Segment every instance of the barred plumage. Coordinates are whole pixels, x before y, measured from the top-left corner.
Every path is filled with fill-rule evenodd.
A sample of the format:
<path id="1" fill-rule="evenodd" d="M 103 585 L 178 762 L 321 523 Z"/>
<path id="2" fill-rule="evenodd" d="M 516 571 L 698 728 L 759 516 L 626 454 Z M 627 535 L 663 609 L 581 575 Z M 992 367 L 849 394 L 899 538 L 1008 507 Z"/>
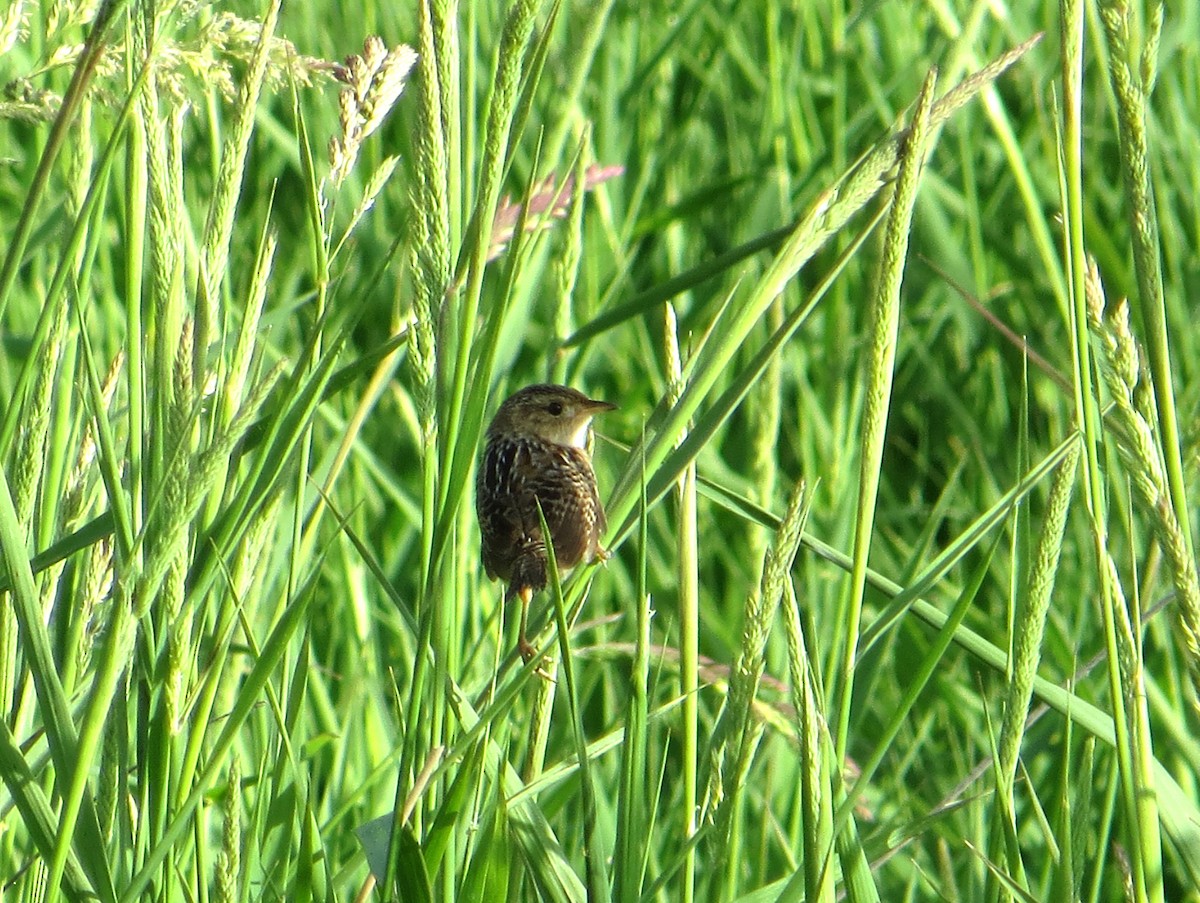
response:
<path id="1" fill-rule="evenodd" d="M 506 601 L 516 596 L 522 601 L 519 649 L 527 661 L 534 652 L 525 635 L 528 602 L 533 594 L 547 583 L 547 554 L 538 516 L 539 502 L 552 540 L 557 565 L 563 573 L 604 553 L 598 544 L 606 525 L 589 453 L 590 423 L 594 415 L 615 408 L 611 403 L 593 400 L 569 387 L 553 385 L 534 385 L 516 392 L 502 404 L 488 429 L 484 453 L 477 473 L 476 504 L 482 539 L 482 557 L 487 576 L 507 581 Z"/>

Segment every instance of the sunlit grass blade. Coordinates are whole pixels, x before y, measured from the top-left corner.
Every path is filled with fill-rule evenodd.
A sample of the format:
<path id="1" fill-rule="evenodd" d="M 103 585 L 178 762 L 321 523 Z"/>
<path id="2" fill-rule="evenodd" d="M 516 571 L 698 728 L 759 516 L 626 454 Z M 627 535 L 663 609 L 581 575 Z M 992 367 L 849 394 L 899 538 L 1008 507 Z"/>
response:
<path id="1" fill-rule="evenodd" d="M 572 724 L 576 758 L 578 764 L 585 822 L 585 859 L 587 866 L 588 892 L 589 900 L 602 903 L 610 898 L 610 886 L 607 867 L 610 852 L 602 843 L 596 800 L 596 789 L 593 781 L 584 733 L 574 664 L 570 647 L 569 628 L 559 573 L 552 543 L 548 542 L 545 547 L 547 554 L 548 588 L 552 595 L 553 611 L 557 627 L 561 674 Z M 537 511 L 542 536 L 552 536 L 539 503 Z"/>
<path id="2" fill-rule="evenodd" d="M 1032 691 L 1032 681 L 1038 670 L 1047 617 L 1049 611 L 1080 453 L 1080 449 L 1075 445 L 1059 467 L 1051 486 L 1046 515 L 1014 628 L 1016 633 L 1011 670 L 1012 677 L 1006 698 L 996 757 L 997 802 L 995 817 L 1003 820 L 1005 833 L 1015 831 L 1014 797 L 1019 754 Z M 1022 875 L 1022 866 L 1018 852 L 1014 848 L 1006 858 L 1009 874 Z M 993 848 L 992 857 L 1001 862 L 1001 849 Z"/>
<path id="3" fill-rule="evenodd" d="M 485 810 L 484 826 L 463 882 L 461 898 L 468 903 L 486 903 L 491 900 L 504 899 L 508 893 L 513 855 L 507 816 L 507 805 L 502 785 L 497 782 L 489 813 Z"/>
<path id="4" fill-rule="evenodd" d="M 640 549 L 642 557 L 638 590 L 637 627 L 635 651 L 630 671 L 630 689 L 621 754 L 620 788 L 618 793 L 613 863 L 613 896 L 619 900 L 632 900 L 640 897 L 648 860 L 652 851 L 651 838 L 655 822 L 650 796 L 648 768 L 651 757 L 649 719 L 651 601 L 645 585 L 646 517 L 643 509 Z M 694 728 L 688 729 L 689 717 L 695 718 L 694 708 L 689 713 L 687 697 L 694 694 L 694 686 L 689 693 L 687 675 L 688 661 L 682 660 L 685 731 L 683 780 L 695 780 Z M 685 860 L 684 893 L 680 899 L 689 899 L 692 875 L 687 873 L 689 866 Z M 689 834 L 694 832 L 695 824 L 687 824 L 686 829 Z M 689 733 L 693 747 L 688 749 Z M 694 788 L 690 796 L 694 804 Z M 684 798 L 689 796 L 685 787 Z"/>
<path id="5" fill-rule="evenodd" d="M 837 673 L 834 734 L 837 761 L 844 758 L 847 751 L 850 713 L 866 583 L 867 561 L 873 538 L 880 471 L 891 401 L 900 310 L 900 293 L 907 257 L 912 219 L 922 168 L 932 139 L 930 118 L 936 81 L 936 70 L 926 77 L 898 162 L 899 170 L 884 237 L 884 249 L 871 310 L 870 352 L 866 368 L 866 402 L 863 414 L 858 497 L 854 527 L 853 562 L 845 621 L 845 643 Z"/>

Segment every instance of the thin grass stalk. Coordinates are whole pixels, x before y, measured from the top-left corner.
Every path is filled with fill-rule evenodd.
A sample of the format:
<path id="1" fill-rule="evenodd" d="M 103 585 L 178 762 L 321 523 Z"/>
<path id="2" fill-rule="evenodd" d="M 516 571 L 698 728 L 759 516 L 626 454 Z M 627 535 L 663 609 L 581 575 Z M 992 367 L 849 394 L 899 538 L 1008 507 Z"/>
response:
<path id="1" fill-rule="evenodd" d="M 553 265 L 557 290 L 554 320 L 554 329 L 556 352 L 550 368 L 552 383 L 568 383 L 567 366 L 567 357 L 562 347 L 562 340 L 573 330 L 573 295 L 578 278 L 582 257 L 583 235 L 584 188 L 586 175 L 585 152 L 590 134 L 585 130 L 581 136 L 573 170 L 573 184 L 575 188 L 570 197 L 565 230 L 562 238 L 560 251 Z"/>
<path id="2" fill-rule="evenodd" d="M 727 777 L 735 789 L 726 799 L 730 802 L 728 809 L 728 830 L 719 860 L 721 867 L 713 872 L 709 882 L 709 897 L 718 901 L 732 901 L 736 899 L 744 872 L 746 854 L 743 836 L 746 805 L 744 789 L 749 784 L 749 774 L 765 730 L 765 724 L 761 721 L 752 721 L 743 737 L 736 756 L 730 760 L 733 766 Z"/>
<path id="3" fill-rule="evenodd" d="M 1130 741 L 1131 779 L 1134 788 L 1136 808 L 1126 815 L 1130 823 L 1128 829 L 1138 846 L 1129 851 L 1130 873 L 1135 899 L 1146 899 L 1154 903 L 1162 903 L 1164 897 L 1159 810 L 1155 785 L 1155 767 L 1147 704 L 1145 663 L 1142 644 L 1143 626 L 1138 599 L 1127 603 L 1115 561 L 1110 553 L 1100 565 L 1109 571 L 1109 583 L 1113 590 L 1118 644 L 1118 666 Z"/>
<path id="4" fill-rule="evenodd" d="M 1068 319 L 1066 282 L 1060 258 L 1056 252 L 1055 237 L 1058 229 L 1046 214 L 1043 192 L 1028 161 L 1029 155 L 1022 146 L 1022 139 L 1010 116 L 1010 104 L 993 85 L 982 92 L 981 101 L 1008 165 L 1008 169 L 1025 210 L 1025 220 L 1040 264 L 1050 283 L 1054 299 L 1066 323 Z M 955 18 L 955 10 L 943 5 L 934 12 L 942 29 L 956 44 L 940 68 L 944 79 L 955 78 L 964 65 L 978 65 L 978 56 L 975 49 L 979 42 L 978 31 L 990 21 L 991 11 L 987 2 L 974 2 L 965 25 L 960 25 Z"/>
<path id="5" fill-rule="evenodd" d="M 827 747 L 820 742 L 825 721 L 817 688 L 811 679 L 814 672 L 803 633 L 800 606 L 793 581 L 789 580 L 785 592 L 787 607 L 784 622 L 791 684 L 790 692 L 798 723 L 801 751 L 801 775 L 800 802 L 803 812 L 802 869 L 789 884 L 797 892 L 789 898 L 787 888 L 780 896 L 781 900 L 800 899 L 814 903 L 834 903 L 836 886 L 831 872 L 823 866 L 833 851 L 833 811 L 831 803 L 830 782 L 823 777 L 829 767 L 838 767 L 824 757 Z"/>
<path id="6" fill-rule="evenodd" d="M 1015 815 L 1015 783 L 1020 749 L 1026 725 L 1033 684 L 1041 656 L 1041 646 L 1062 547 L 1062 543 L 1080 452 L 1076 446 L 1059 466 L 1050 489 L 1045 518 L 1026 584 L 1025 601 L 1015 623 L 1016 639 L 996 757 L 996 774 L 998 803 L 994 811 L 995 818 L 1005 818 L 1014 833 L 1017 827 Z M 1007 857 L 1008 872 L 1026 882 L 1018 850 L 1011 850 Z M 988 898 L 995 899 L 1001 888 L 993 882 Z M 1000 860 L 999 851 L 993 851 L 992 860 Z"/>
<path id="7" fill-rule="evenodd" d="M 572 51 L 568 60 L 569 68 L 560 78 L 561 88 L 557 93 L 557 104 L 558 114 L 549 125 L 545 141 L 545 159 L 552 163 L 559 159 L 563 151 L 576 108 L 580 105 L 580 100 L 597 51 L 606 36 L 605 28 L 615 0 L 598 0 L 578 10 L 572 10 L 573 25 L 577 30 L 577 37 L 571 42 Z M 581 186 L 582 182 L 577 178 L 575 184 Z"/>
<path id="8" fill-rule="evenodd" d="M 1107 542 L 1107 506 L 1103 472 L 1098 454 L 1101 427 L 1095 391 L 1091 379 L 1093 368 L 1087 331 L 1086 270 L 1082 214 L 1082 143 L 1081 112 L 1083 5 L 1075 0 L 1063 0 L 1060 10 L 1063 21 L 1063 200 L 1066 223 L 1064 256 L 1067 261 L 1072 320 L 1072 351 L 1076 399 L 1076 420 L 1081 424 L 1084 440 L 1085 501 L 1090 515 L 1105 641 L 1110 704 L 1112 708 L 1121 802 L 1132 856 L 1132 898 L 1139 903 L 1151 901 L 1145 879 L 1145 828 L 1139 820 L 1135 740 L 1130 731 L 1120 660 L 1119 625 L 1127 613 L 1120 609 L 1119 591 L 1112 583 Z"/>
<path id="9" fill-rule="evenodd" d="M 800 847 L 803 864 L 779 893 L 779 903 L 832 903 L 836 897 L 836 883 L 828 864 L 833 855 L 833 810 L 828 756 L 829 744 L 821 741 L 829 734 L 821 707 L 821 690 L 814 681 L 816 675 L 804 638 L 803 619 L 794 581 L 789 579 L 785 588 L 786 608 L 784 627 L 787 645 L 787 668 L 791 681 L 790 694 L 797 721 L 796 732 L 800 750 L 799 816 L 802 821 Z"/>
<path id="10" fill-rule="evenodd" d="M 861 439 L 859 494 L 855 524 L 855 535 L 845 642 L 840 661 L 835 739 L 836 762 L 845 761 L 849 737 L 850 713 L 862 611 L 866 588 L 866 568 L 873 532 L 874 516 L 890 402 L 899 319 L 900 294 L 914 206 L 922 168 L 926 155 L 936 77 L 936 70 L 927 76 L 916 106 L 899 163 L 899 172 L 888 220 L 878 283 L 872 305 L 872 329 L 870 359 L 867 366 L 867 389 Z"/>
<path id="11" fill-rule="evenodd" d="M 539 658 L 539 666 L 547 676 L 537 684 L 534 701 L 529 715 L 530 739 L 523 775 L 524 779 L 527 784 L 536 780 L 543 772 L 548 743 L 550 738 L 553 706 L 556 695 L 556 676 L 558 672 L 558 657 L 551 653 Z"/>
<path id="12" fill-rule="evenodd" d="M 830 127 L 830 153 L 833 172 L 842 172 L 850 165 L 853 149 L 848 143 L 849 79 L 850 55 L 846 52 L 847 38 L 847 3 L 842 0 L 836 0 L 829 6 L 829 21 L 830 77 L 833 83 L 829 117 Z M 839 281 L 831 287 L 831 306 L 840 311 L 849 310 L 853 305 L 848 296 L 848 288 Z M 844 250 L 847 240 L 843 231 L 839 230 L 832 237 L 833 244 L 840 254 Z M 825 340 L 827 345 L 833 340 L 831 334 L 837 334 L 841 331 L 834 327 L 826 331 Z"/>
<path id="13" fill-rule="evenodd" d="M 1181 527 L 1189 559 L 1195 559 L 1190 523 L 1189 504 L 1181 451 L 1183 444 L 1176 410 L 1161 260 L 1162 251 L 1158 231 L 1158 218 L 1150 174 L 1150 151 L 1147 130 L 1149 99 L 1156 76 L 1158 43 L 1162 32 L 1164 11 L 1161 2 L 1151 7 L 1150 29 L 1142 48 L 1131 47 L 1131 3 L 1127 0 L 1106 0 L 1101 5 L 1101 16 L 1110 49 L 1108 72 L 1117 104 L 1122 176 L 1129 207 L 1134 264 L 1138 287 L 1136 304 L 1145 333 L 1145 342 L 1161 438 L 1160 451 L 1164 460 L 1171 503 Z"/>
<path id="14" fill-rule="evenodd" d="M 1011 523 L 1010 550 L 1010 561 L 1005 619 L 1010 650 L 1014 650 L 1010 657 L 1010 664 L 1005 675 L 1006 684 L 1012 683 L 1016 661 L 1015 649 L 1017 642 L 1018 622 L 1020 618 L 1021 600 L 1020 576 L 1027 572 L 1030 559 L 1031 529 L 1025 506 L 1014 509 Z M 1031 448 L 1029 432 L 1030 396 L 1028 357 L 1022 359 L 1022 370 L 1019 419 L 1014 439 L 1016 455 L 1015 462 L 1020 470 L 1028 469 Z"/>
<path id="15" fill-rule="evenodd" d="M 182 194 L 182 107 L 168 98 L 163 112 L 153 58 L 157 22 L 148 17 L 136 19 L 131 57 L 145 60 L 149 82 L 140 97 L 130 131 L 128 207 L 132 224 L 127 275 L 138 284 L 126 289 L 126 342 L 131 516 L 143 540 L 135 547 L 133 567 L 140 573 L 147 561 L 160 561 L 165 579 L 144 597 L 134 599 L 135 615 L 150 614 L 140 629 L 153 675 L 145 691 L 150 700 L 139 712 L 144 721 L 138 728 L 145 765 L 138 773 L 144 800 L 139 810 L 147 843 L 153 843 L 169 820 L 171 804 L 179 793 L 180 712 L 188 663 L 194 653 L 189 640 L 192 625 L 190 613 L 183 614 L 190 523 L 173 530 L 166 527 L 177 519 L 186 519 L 186 481 L 202 422 L 196 398 L 191 321 L 184 322 L 183 274 L 184 224 L 188 221 Z M 128 649 L 106 643 L 101 661 L 104 684 L 115 687 L 121 676 L 106 669 L 122 667 Z M 160 880 L 165 896 L 175 894 L 182 868 L 164 869 Z"/>
<path id="16" fill-rule="evenodd" d="M 153 128 L 157 139 L 161 128 L 152 99 L 157 90 L 152 70 L 147 76 L 146 90 L 140 93 L 137 104 L 131 113 L 125 150 L 125 280 L 123 293 L 125 320 L 126 395 L 129 437 L 127 442 L 129 501 L 132 531 L 136 534 L 142 530 L 145 518 L 143 493 L 146 479 L 155 479 L 159 472 L 157 460 L 152 474 L 145 473 L 144 459 L 150 437 L 166 435 L 158 422 L 149 429 L 145 421 L 148 388 L 145 377 L 147 365 L 144 356 L 147 345 L 142 319 L 145 266 L 148 195 L 147 170 L 149 164 L 147 134 Z M 153 37 L 144 33 L 146 22 L 142 16 L 134 16 L 126 48 L 127 60 L 142 60 L 147 69 L 152 69 L 148 49 Z M 158 280 L 174 270 L 155 267 L 151 271 L 153 279 Z M 153 286 L 150 298 L 155 299 L 158 286 Z M 160 382 L 157 386 L 166 388 L 170 382 Z M 161 253 L 160 243 L 155 241 L 155 249 Z M 127 77 L 131 83 L 134 77 L 131 72 Z"/>
<path id="17" fill-rule="evenodd" d="M 451 214 L 457 216 L 458 240 L 452 247 L 460 250 L 467 241 L 471 228 L 471 215 L 477 192 L 477 183 L 473 179 L 478 171 L 483 142 L 481 136 L 484 118 L 480 111 L 488 95 L 480 97 L 476 91 L 462 89 L 463 85 L 481 85 L 480 71 L 489 63 L 489 56 L 478 52 L 482 47 L 479 20 L 479 11 L 473 3 L 462 4 L 460 0 L 445 0 L 453 5 L 453 13 L 461 16 L 454 34 L 458 40 L 461 63 L 454 86 L 459 90 L 453 102 L 460 115 L 457 122 L 459 159 L 451 162 L 458 165 L 457 183 L 451 177 L 451 196 L 456 190 L 459 205 Z M 439 369 L 439 391 L 447 392 L 445 380 L 451 375 Z"/>
<path id="18" fill-rule="evenodd" d="M 760 381 L 755 386 L 751 415 L 753 419 L 752 436 L 751 481 L 757 501 L 768 508 L 774 496 L 778 467 L 777 459 L 784 392 L 783 369 L 783 353 L 778 353 L 768 359 Z M 766 324 L 772 336 L 780 334 L 786 321 L 782 294 L 770 307 L 766 316 Z M 859 247 L 859 241 L 853 240 L 846 246 Z"/>
<path id="19" fill-rule="evenodd" d="M 330 208 L 322 205 L 322 192 L 328 182 L 318 177 L 302 113 L 297 109 L 303 152 L 301 156 L 303 185 L 308 198 L 309 225 L 308 242 L 312 250 L 315 287 L 313 303 L 314 323 L 306 343 L 310 353 L 308 368 L 311 374 L 319 373 L 323 356 L 335 357 L 337 341 L 329 341 L 326 330 L 329 301 L 329 258 L 331 247 L 332 217 Z M 285 577 L 285 596 L 292 599 L 304 577 L 300 567 L 303 557 L 304 501 L 308 489 L 313 440 L 312 420 L 299 426 L 294 437 L 296 464 L 293 474 L 292 504 L 286 540 L 289 544 L 288 565 Z M 358 156 L 359 147 L 346 138 L 346 133 L 361 123 L 361 113 L 355 110 L 356 117 L 339 116 L 342 135 L 330 142 L 330 158 L 335 157 L 335 147 L 346 155 L 331 162 L 328 180 L 336 186 L 338 178 L 344 178 Z M 263 71 L 259 67 L 258 56 L 266 57 L 266 48 L 274 31 L 281 0 L 275 0 L 263 22 L 259 45 L 248 76 L 251 84 L 243 87 L 243 94 L 249 94 L 256 104 Z M 222 158 L 222 176 L 229 156 L 243 164 L 252 115 L 243 138 L 241 116 L 236 122 Z M 197 297 L 198 312 L 208 304 L 216 311 L 217 274 L 204 272 L 204 255 L 200 274 L 212 280 L 213 295 Z M 227 254 L 232 224 L 231 218 L 215 246 L 209 246 L 218 259 Z M 308 798 L 303 783 L 297 779 L 297 792 L 288 800 L 302 812 Z M 268 786 L 281 787 L 285 782 L 284 761 L 281 756 Z M 230 173 L 230 218 L 232 214 L 233 193 L 243 176 L 240 165 L 235 173 Z M 286 687 L 298 671 L 290 671 L 286 660 L 281 666 L 280 683 Z M 242 630 L 253 650 L 254 641 L 242 610 L 238 609 L 237 615 L 243 619 Z M 283 748 L 290 754 L 288 732 L 281 722 L 278 729 Z M 265 688 L 272 707 L 278 708 L 273 687 L 268 683 Z M 303 634 L 300 655 L 306 654 L 309 649 L 307 628 Z M 293 828 L 293 816 L 284 819 L 287 840 Z M 208 337 L 198 330 L 197 347 Z M 301 887 L 308 893 L 311 884 L 304 882 Z M 302 867 L 292 880 L 298 880 L 303 873 Z"/>
<path id="20" fill-rule="evenodd" d="M 531 36 L 522 65 L 520 88 L 509 126 L 508 145 L 504 153 L 505 165 L 501 180 L 506 177 L 515 158 L 525 129 L 534 111 L 537 98 L 537 89 L 551 51 L 555 26 L 562 5 L 560 0 L 554 0 L 549 7 L 548 15 L 536 34 Z M 539 132 L 536 152 L 529 172 L 536 174 L 540 172 L 543 156 L 544 132 Z M 488 259 L 495 255 L 495 240 L 490 238 L 488 246 Z"/>
<path id="21" fill-rule="evenodd" d="M 12 488 L 18 520 L 32 537 L 41 531 L 33 520 L 39 485 L 48 477 L 45 471 L 48 460 L 47 442 L 54 391 L 58 388 L 58 369 L 64 353 L 67 322 L 67 307 L 59 304 L 53 314 L 43 353 L 37 356 L 30 394 L 26 400 L 11 459 Z M 0 703 L 7 712 L 11 701 L 9 691 L 0 691 Z M 7 620 L 12 616 L 6 604 L 0 612 L 0 618 Z M 0 629 L 0 636 L 11 636 L 8 631 Z"/>
<path id="22" fill-rule="evenodd" d="M 262 20 L 258 43 L 241 86 L 233 120 L 222 151 L 220 164 L 201 244 L 198 278 L 196 288 L 194 360 L 192 370 L 201 386 L 206 380 L 208 350 L 219 324 L 217 313 L 220 293 L 227 279 L 229 252 L 235 214 L 256 114 L 269 58 L 269 48 L 274 35 L 282 0 L 272 0 Z M 323 270 L 318 273 L 318 288 L 326 283 L 326 274 Z"/>
<path id="23" fill-rule="evenodd" d="M 226 594 L 221 608 L 214 618 L 210 635 L 211 651 L 207 669 L 194 693 L 190 724 L 177 768 L 179 789 L 183 790 L 191 787 L 195 779 L 213 715 L 218 709 L 218 697 L 229 685 L 222 680 L 238 622 L 238 613 L 234 611 L 250 594 L 250 586 L 263 580 L 267 557 L 263 554 L 268 542 L 272 541 L 278 508 L 282 503 L 282 495 L 277 495 L 261 512 L 248 529 L 235 565 L 234 582 L 235 592 Z"/>
<path id="24" fill-rule="evenodd" d="M 812 499 L 803 480 L 793 488 L 787 509 L 764 560 L 760 585 L 746 600 L 742 638 L 723 707 L 709 741 L 709 771 L 705 794 L 705 807 L 713 824 L 709 842 L 720 860 L 734 866 L 726 856 L 734 829 L 734 812 L 743 788 L 741 781 L 750 765 L 757 742 L 754 725 L 753 705 L 765 664 L 766 643 L 803 531 Z M 732 889 L 733 872 L 724 874 L 723 899 Z"/>
<path id="25" fill-rule="evenodd" d="M 431 46 L 437 49 L 435 60 L 436 76 L 430 83 L 437 86 L 437 108 L 440 118 L 440 132 L 443 137 L 445 172 L 444 184 L 447 234 L 447 249 L 459 246 L 463 236 L 464 193 L 463 176 L 463 129 L 464 115 L 460 106 L 463 95 L 460 79 L 463 62 L 459 45 L 458 0 L 430 0 Z M 474 123 L 473 115 L 464 121 Z M 467 84 L 475 84 L 469 78 Z"/>
<path id="26" fill-rule="evenodd" d="M 651 632 L 650 625 L 652 612 L 647 583 L 648 520 L 643 503 L 639 539 L 636 627 L 636 638 L 630 676 L 631 687 L 626 712 L 623 742 L 621 746 L 621 780 L 618 797 L 617 830 L 614 846 L 613 896 L 618 900 L 640 899 L 643 891 L 647 865 L 654 851 L 652 843 L 657 798 L 650 795 L 648 768 L 651 742 L 649 721 Z"/>
<path id="27" fill-rule="evenodd" d="M 1175 516 L 1165 472 L 1154 434 L 1152 404 L 1147 400 L 1138 346 L 1133 336 L 1128 304 L 1124 301 L 1107 310 L 1099 273 L 1094 261 L 1089 261 L 1087 280 L 1089 325 L 1101 348 L 1100 370 L 1112 401 L 1112 414 L 1108 421 L 1118 456 L 1129 476 L 1135 501 L 1148 519 L 1152 533 L 1165 555 L 1173 579 L 1184 655 L 1195 699 L 1200 699 L 1200 585 L 1195 562 L 1189 555 L 1182 525 Z"/>
<path id="28" fill-rule="evenodd" d="M 455 575 L 450 568 L 443 568 L 432 574 L 433 588 L 422 601 L 415 640 L 416 662 L 409 690 L 409 703 L 405 712 L 405 729 L 399 778 L 397 782 L 395 816 L 388 860 L 387 887 L 393 887 L 400 879 L 400 858 L 405 831 L 419 832 L 424 829 L 426 815 L 431 816 L 436 799 L 432 794 L 420 796 L 421 804 L 406 817 L 401 817 L 401 807 L 412 788 L 414 763 L 439 741 L 446 726 L 443 715 L 442 694 L 434 693 L 432 698 L 426 697 L 431 668 L 433 686 L 440 686 L 449 680 L 446 659 L 451 652 L 444 607 L 454 598 Z M 434 466 L 427 469 L 430 478 L 424 481 L 423 502 L 435 500 Z M 422 512 L 434 523 L 434 511 L 431 505 Z"/>
<path id="29" fill-rule="evenodd" d="M 418 161 L 423 175 L 416 188 L 412 269 L 414 276 L 414 323 L 410 359 L 420 436 L 421 486 L 421 540 L 416 659 L 405 712 L 401 759 L 393 809 L 394 821 L 388 867 L 400 855 L 402 808 L 422 756 L 420 724 L 425 703 L 424 686 L 429 663 L 424 651 L 430 637 L 434 587 L 434 545 L 442 459 L 439 454 L 437 363 L 440 312 L 448 296 L 450 276 L 449 211 L 445 176 L 452 149 L 447 147 L 445 114 L 442 105 L 447 48 L 438 45 L 432 6 L 424 2 L 418 5 L 418 58 L 419 112 L 416 144 Z"/>
<path id="30" fill-rule="evenodd" d="M 682 732 L 681 806 L 684 815 L 683 838 L 692 838 L 698 829 L 697 804 L 699 745 L 699 577 L 698 573 L 699 557 L 696 469 L 694 461 L 684 469 L 677 485 L 678 513 L 676 536 L 679 613 L 680 694 L 683 699 L 681 714 Z M 674 404 L 682 387 L 683 369 L 677 331 L 678 326 L 673 305 L 669 303 L 664 306 L 667 369 L 670 382 L 669 401 Z M 697 875 L 695 845 L 688 844 L 682 865 L 680 901 L 690 903 L 694 900 Z"/>
<path id="31" fill-rule="evenodd" d="M 1086 280 L 1087 301 L 1090 327 L 1096 332 L 1105 353 L 1099 367 L 1112 396 L 1114 412 L 1109 431 L 1133 487 L 1135 500 L 1147 511 L 1154 534 L 1167 551 L 1184 620 L 1185 652 L 1194 687 L 1198 680 L 1198 615 L 1200 594 L 1194 565 L 1181 534 L 1181 524 L 1174 518 L 1162 462 L 1148 418 L 1136 406 L 1134 391 L 1138 381 L 1138 352 L 1124 303 L 1105 316 L 1105 300 L 1095 264 L 1090 262 Z M 1153 901 L 1161 897 L 1161 847 L 1158 812 L 1154 799 L 1153 755 L 1145 690 L 1141 611 L 1137 596 L 1129 607 L 1122 596 L 1116 568 L 1111 556 L 1106 559 L 1119 604 L 1116 613 L 1122 678 L 1134 747 L 1134 782 L 1137 789 L 1138 819 L 1147 885 L 1146 891 Z M 1137 876 L 1137 854 L 1132 855 L 1133 874 Z"/>
<path id="32" fill-rule="evenodd" d="M 442 407 L 441 430 L 443 443 L 442 470 L 447 473 L 454 458 L 461 428 L 471 356 L 495 209 L 498 201 L 502 174 L 507 162 L 505 157 L 517 100 L 524 56 L 540 4 L 539 0 L 519 0 L 511 7 L 502 32 L 495 82 L 488 110 L 484 157 L 480 170 L 480 180 L 470 226 L 457 268 L 460 273 L 465 272 L 463 305 L 457 316 L 458 332 L 456 336 L 442 336 L 438 365 L 451 368 L 448 397 L 438 399 Z M 439 518 L 446 518 L 457 499 L 449 494 L 451 481 L 444 478 L 440 487 Z"/>
<path id="33" fill-rule="evenodd" d="M 854 903 L 879 903 L 880 897 L 855 819 L 846 818 L 842 828 L 834 832 L 835 849 L 840 863 L 846 899 Z M 833 739 L 827 730 L 822 731 L 822 743 L 825 748 L 822 755 L 827 768 L 826 778 L 830 789 L 831 803 L 836 811 L 845 810 L 847 800 L 840 760 L 835 759 Z"/>
<path id="34" fill-rule="evenodd" d="M 259 237 L 250 279 L 249 291 L 243 310 L 242 319 L 220 394 L 220 410 L 215 419 L 221 429 L 227 428 L 245 400 L 248 391 L 250 370 L 258 347 L 259 325 L 264 308 L 279 239 L 265 222 Z"/>
<path id="35" fill-rule="evenodd" d="M 266 860 L 266 839 L 269 832 L 269 809 L 263 797 L 256 797 L 252 808 L 247 811 L 247 826 L 244 832 L 244 841 L 242 850 L 244 871 L 252 873 L 259 869 Z M 264 749 L 253 760 L 254 770 L 247 779 L 247 783 L 255 787 L 266 786 L 271 754 Z"/>
<path id="36" fill-rule="evenodd" d="M 1051 891 L 1051 899 L 1082 900 L 1085 864 L 1089 858 L 1087 848 L 1091 833 L 1084 827 L 1092 824 L 1096 740 L 1091 737 L 1084 739 L 1082 754 L 1076 753 L 1072 726 L 1068 718 L 1064 728 L 1063 752 L 1060 767 L 1063 777 L 1063 789 L 1057 823 L 1061 841 L 1062 859 L 1055 873 Z"/>
<path id="37" fill-rule="evenodd" d="M 973 49 L 978 45 L 980 29 L 989 21 L 990 13 L 988 5 L 982 1 L 972 4 L 963 23 L 958 22 L 955 16 L 956 10 L 946 7 L 942 7 L 934 12 L 947 35 L 953 38 L 954 43 L 939 66 L 942 78 L 949 80 L 957 79 L 971 66 L 979 63 Z"/>
<path id="38" fill-rule="evenodd" d="M 1097 848 L 1108 849 L 1116 842 L 1116 835 L 1120 829 L 1117 823 L 1121 804 L 1120 797 L 1120 784 L 1119 765 L 1114 756 L 1109 761 L 1109 770 L 1101 784 L 1104 794 L 1100 819 L 1100 826 L 1097 832 Z M 1086 899 L 1097 900 L 1101 899 L 1101 888 L 1105 880 L 1110 877 L 1111 869 L 1093 869 L 1092 883 Z M 1130 894 L 1126 894 L 1125 899 L 1129 899 Z"/>

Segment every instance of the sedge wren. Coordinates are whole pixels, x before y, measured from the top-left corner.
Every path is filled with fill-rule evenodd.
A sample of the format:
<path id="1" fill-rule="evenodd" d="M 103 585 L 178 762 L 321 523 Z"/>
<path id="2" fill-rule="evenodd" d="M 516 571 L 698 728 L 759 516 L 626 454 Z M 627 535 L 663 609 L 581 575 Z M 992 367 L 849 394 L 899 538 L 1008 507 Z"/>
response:
<path id="1" fill-rule="evenodd" d="M 556 563 L 563 573 L 605 554 L 598 542 L 607 525 L 591 462 L 590 427 L 593 416 L 617 408 L 611 403 L 591 399 L 572 388 L 558 385 L 533 385 L 516 392 L 503 402 L 487 430 L 485 449 L 477 472 L 476 505 L 482 540 L 482 560 L 488 576 L 506 581 L 505 603 L 517 596 L 521 604 L 518 648 L 524 660 L 529 661 L 537 652 L 526 637 L 529 601 L 547 583 L 548 557 L 538 513 L 539 504 L 551 537 Z"/>

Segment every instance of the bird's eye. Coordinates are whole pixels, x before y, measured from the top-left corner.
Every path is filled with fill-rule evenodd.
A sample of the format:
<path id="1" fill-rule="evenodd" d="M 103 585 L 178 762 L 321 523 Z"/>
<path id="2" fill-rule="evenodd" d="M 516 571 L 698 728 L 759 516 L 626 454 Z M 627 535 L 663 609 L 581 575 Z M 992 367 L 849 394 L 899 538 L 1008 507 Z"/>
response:
<path id="1" fill-rule="evenodd" d="M 563 404 L 558 401 L 552 401 L 547 406 L 547 411 L 554 416 L 558 416 L 562 414 L 563 410 Z"/>

